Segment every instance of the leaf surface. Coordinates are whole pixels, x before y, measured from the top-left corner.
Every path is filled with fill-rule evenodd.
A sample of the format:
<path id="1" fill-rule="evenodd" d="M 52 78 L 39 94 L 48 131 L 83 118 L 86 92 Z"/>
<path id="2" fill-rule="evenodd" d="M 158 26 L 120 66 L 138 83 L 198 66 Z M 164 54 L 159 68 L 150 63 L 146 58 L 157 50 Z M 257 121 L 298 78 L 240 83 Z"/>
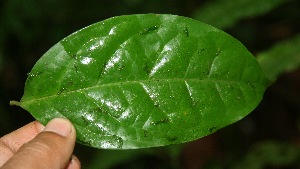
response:
<path id="1" fill-rule="evenodd" d="M 115 149 L 127 149 L 160 146 L 164 145 L 187 142 L 210 134 L 223 127 L 239 120 L 245 116 L 255 108 L 262 98 L 266 85 L 266 80 L 256 60 L 240 42 L 222 31 L 200 22 L 188 18 L 171 15 L 143 14 L 116 17 L 94 24 L 78 31 L 62 40 L 45 53 L 32 69 L 26 82 L 24 95 L 20 102 L 20 106 L 27 110 L 37 119 L 44 124 L 55 117 L 66 117 L 74 124 L 77 131 L 77 141 L 93 147 Z"/>

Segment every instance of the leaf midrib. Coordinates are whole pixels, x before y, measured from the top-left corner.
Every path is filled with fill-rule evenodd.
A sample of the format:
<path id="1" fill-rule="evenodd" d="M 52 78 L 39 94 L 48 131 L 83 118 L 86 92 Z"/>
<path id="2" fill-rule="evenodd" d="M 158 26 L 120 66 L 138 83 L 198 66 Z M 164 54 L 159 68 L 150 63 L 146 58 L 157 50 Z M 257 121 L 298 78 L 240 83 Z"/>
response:
<path id="1" fill-rule="evenodd" d="M 157 83 L 160 83 L 162 81 L 183 81 L 181 82 L 190 81 L 208 82 L 219 83 L 248 83 L 254 84 L 259 82 L 251 82 L 241 81 L 227 80 L 209 79 L 187 79 L 175 78 L 173 79 L 157 79 L 145 80 L 135 81 L 137 80 L 131 81 L 125 81 L 121 82 L 107 83 L 100 85 L 96 85 L 79 89 L 73 90 L 59 94 L 55 94 L 34 99 L 25 101 L 22 101 L 23 97 L 21 100 L 21 107 L 23 103 L 24 104 L 37 101 L 51 98 L 58 97 L 74 93 L 82 91 L 86 91 L 90 89 L 93 89 L 101 87 L 112 86 L 130 84 L 137 84 L 149 82 L 155 83 L 156 81 L 160 81 Z"/>

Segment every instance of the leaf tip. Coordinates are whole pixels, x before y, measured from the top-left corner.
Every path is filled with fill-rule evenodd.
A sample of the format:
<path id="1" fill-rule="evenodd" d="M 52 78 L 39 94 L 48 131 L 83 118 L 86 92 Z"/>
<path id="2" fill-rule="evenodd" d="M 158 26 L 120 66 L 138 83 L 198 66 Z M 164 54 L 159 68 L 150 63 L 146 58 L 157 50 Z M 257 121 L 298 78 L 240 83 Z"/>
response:
<path id="1" fill-rule="evenodd" d="M 22 104 L 20 102 L 13 100 L 12 101 L 11 100 L 9 104 L 12 106 L 20 106 Z"/>

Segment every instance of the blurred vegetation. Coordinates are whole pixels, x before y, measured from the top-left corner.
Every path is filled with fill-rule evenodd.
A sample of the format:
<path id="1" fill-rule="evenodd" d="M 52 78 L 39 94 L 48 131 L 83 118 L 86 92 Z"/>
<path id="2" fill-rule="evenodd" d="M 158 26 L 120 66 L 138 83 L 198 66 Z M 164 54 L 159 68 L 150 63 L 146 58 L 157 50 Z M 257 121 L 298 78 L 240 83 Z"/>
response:
<path id="1" fill-rule="evenodd" d="M 279 42 L 279 43 L 271 47 L 270 49 L 260 53 L 257 56 L 258 61 L 267 77 L 271 79 L 274 79 L 283 73 L 292 71 L 300 67 L 300 55 L 299 51 L 300 45 L 300 35 L 297 35 L 292 38 L 283 42 Z"/>
<path id="2" fill-rule="evenodd" d="M 225 0 L 215 0 L 208 2 L 197 10 L 193 16 L 194 18 L 210 24 L 220 29 L 225 29 L 234 26 L 239 20 L 247 18 L 256 17 L 266 13 L 270 11 L 280 5 L 288 2 L 290 0 L 231 0 L 233 1 Z"/>
<path id="3" fill-rule="evenodd" d="M 249 168 L 254 169 L 258 169 L 262 168 L 266 166 L 272 166 L 276 167 L 285 166 L 295 166 L 300 167 L 300 160 L 299 162 L 300 154 L 299 147 L 297 148 L 291 144 L 272 141 L 267 141 L 256 144 L 253 147 L 248 153 L 248 154 L 244 157 L 231 168 L 237 169 L 244 168 L 245 165 Z"/>
<path id="4" fill-rule="evenodd" d="M 1 80 L 0 99 L 0 134 L 4 135 L 20 127 L 33 120 L 30 114 L 20 108 L 8 106 L 9 100 L 16 100 L 21 98 L 27 74 L 41 55 L 57 42 L 66 36 L 79 29 L 91 24 L 113 16 L 138 13 L 167 13 L 191 17 L 207 23 L 222 29 L 241 41 L 257 58 L 267 76 L 272 79 L 276 79 L 275 83 L 268 89 L 260 106 L 248 116 L 239 122 L 229 126 L 207 137 L 189 143 L 150 149 L 116 151 L 108 150 L 98 150 L 77 144 L 74 152 L 80 159 L 84 168 L 178 168 L 185 168 L 192 169 L 205 168 L 209 169 L 226 168 L 277 169 L 300 168 L 300 115 L 300 72 L 299 65 L 300 43 L 299 39 L 300 27 L 300 0 L 294 0 L 196 0 L 104 0 L 100 1 L 92 0 L 85 2 L 77 0 L 45 0 L 41 1 L 25 0 L 0 1 L 0 76 Z"/>

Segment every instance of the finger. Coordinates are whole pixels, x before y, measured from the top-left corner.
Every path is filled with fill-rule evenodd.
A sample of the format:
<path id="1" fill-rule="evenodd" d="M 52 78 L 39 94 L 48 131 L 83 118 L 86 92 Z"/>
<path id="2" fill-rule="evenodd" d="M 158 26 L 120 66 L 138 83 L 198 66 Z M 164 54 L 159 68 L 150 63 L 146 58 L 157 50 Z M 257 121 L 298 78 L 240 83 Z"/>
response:
<path id="1" fill-rule="evenodd" d="M 4 164 L 3 169 L 11 169 L 28 168 L 32 169 L 49 168 L 58 169 L 65 168 L 68 164 L 74 148 L 76 136 L 75 130 L 73 126 L 69 121 L 65 119 L 58 118 L 50 121 L 45 128 L 43 132 L 39 133 L 33 140 L 22 146 L 19 150 L 8 162 Z"/>
<path id="2" fill-rule="evenodd" d="M 80 169 L 81 167 L 81 165 L 79 159 L 75 156 L 73 154 L 71 161 L 70 162 L 66 167 L 66 169 Z"/>
<path id="3" fill-rule="evenodd" d="M 36 121 L 34 121 L 11 133 L 6 135 L 1 138 L 0 139 L 0 166 L 1 166 L 16 153 L 21 146 L 31 140 L 39 133 L 44 129 L 44 126 L 38 122 Z"/>

